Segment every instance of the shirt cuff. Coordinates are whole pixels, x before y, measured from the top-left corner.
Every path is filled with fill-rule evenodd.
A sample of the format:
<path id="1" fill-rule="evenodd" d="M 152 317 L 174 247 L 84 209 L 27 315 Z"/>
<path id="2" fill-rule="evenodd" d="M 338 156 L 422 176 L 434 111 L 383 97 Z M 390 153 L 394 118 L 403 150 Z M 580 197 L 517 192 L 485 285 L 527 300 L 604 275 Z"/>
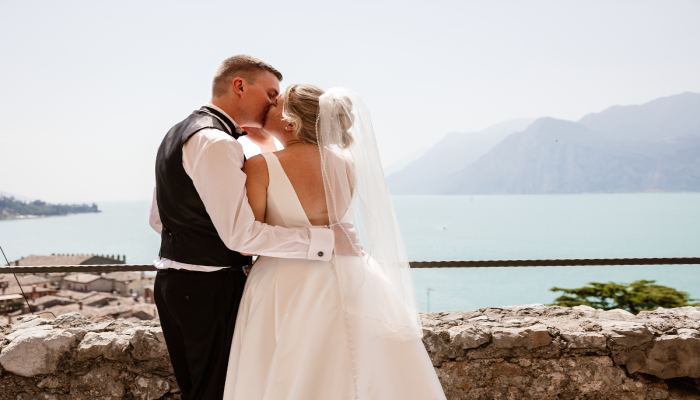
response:
<path id="1" fill-rule="evenodd" d="M 331 259 L 334 246 L 334 235 L 333 231 L 327 228 L 309 228 L 310 240 L 309 251 L 306 258 L 309 260 L 330 261 Z"/>

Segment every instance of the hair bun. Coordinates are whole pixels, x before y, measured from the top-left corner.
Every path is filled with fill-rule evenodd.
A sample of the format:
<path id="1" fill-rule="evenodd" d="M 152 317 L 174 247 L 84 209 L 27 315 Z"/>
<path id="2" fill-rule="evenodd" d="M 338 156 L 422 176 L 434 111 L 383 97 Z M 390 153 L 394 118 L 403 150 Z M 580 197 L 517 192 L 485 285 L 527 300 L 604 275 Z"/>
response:
<path id="1" fill-rule="evenodd" d="M 304 143 L 318 144 L 317 125 L 319 114 L 319 99 L 325 92 L 318 87 L 308 84 L 292 84 L 281 95 L 284 100 L 282 108 L 282 119 L 293 124 L 293 133 L 296 139 Z M 324 143 L 330 145 L 336 145 L 343 149 L 351 147 L 355 143 L 350 131 L 354 121 L 353 107 L 351 99 L 346 96 L 333 97 L 332 120 L 337 121 L 339 134 L 331 139 L 332 143 Z"/>

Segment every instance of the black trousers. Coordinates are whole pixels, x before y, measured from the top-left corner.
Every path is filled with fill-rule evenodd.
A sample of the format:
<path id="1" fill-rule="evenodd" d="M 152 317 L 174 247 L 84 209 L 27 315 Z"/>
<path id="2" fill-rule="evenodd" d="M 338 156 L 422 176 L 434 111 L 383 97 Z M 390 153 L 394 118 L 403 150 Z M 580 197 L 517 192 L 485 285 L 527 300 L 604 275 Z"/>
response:
<path id="1" fill-rule="evenodd" d="M 229 357 L 237 314 L 246 279 L 241 269 L 233 267 L 214 272 L 197 272 L 171 269 L 158 271 L 155 282 L 154 295 L 166 344 L 169 352 L 175 375 L 181 390 L 183 400 L 222 400 Z"/>

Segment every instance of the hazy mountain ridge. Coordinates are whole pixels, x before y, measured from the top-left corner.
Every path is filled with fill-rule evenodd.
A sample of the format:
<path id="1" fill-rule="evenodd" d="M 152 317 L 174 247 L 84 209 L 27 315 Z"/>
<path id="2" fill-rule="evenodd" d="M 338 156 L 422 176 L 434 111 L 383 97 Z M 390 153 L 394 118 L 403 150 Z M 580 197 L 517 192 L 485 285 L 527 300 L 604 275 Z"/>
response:
<path id="1" fill-rule="evenodd" d="M 514 119 L 493 126 L 481 131 L 465 133 L 450 133 L 429 149 L 425 153 L 422 157 L 410 163 L 404 168 L 388 176 L 387 180 L 393 194 L 433 194 L 446 184 L 449 175 L 458 171 L 477 160 L 483 155 L 487 153 L 504 138 L 515 132 L 523 130 L 536 119 Z"/>
<path id="2" fill-rule="evenodd" d="M 393 194 L 512 194 L 669 191 L 700 191 L 700 94 L 684 93 L 635 106 L 615 106 L 596 114 L 589 114 L 577 122 L 540 118 L 522 131 L 509 134 L 476 160 L 455 171 L 450 170 L 452 159 L 468 152 L 462 148 L 452 147 L 450 152 L 440 151 L 437 144 L 423 157 L 386 179 Z M 428 154 L 433 154 L 432 177 L 428 185 L 422 184 L 427 178 L 409 168 L 426 163 Z M 417 177 L 411 185 L 411 175 Z"/>

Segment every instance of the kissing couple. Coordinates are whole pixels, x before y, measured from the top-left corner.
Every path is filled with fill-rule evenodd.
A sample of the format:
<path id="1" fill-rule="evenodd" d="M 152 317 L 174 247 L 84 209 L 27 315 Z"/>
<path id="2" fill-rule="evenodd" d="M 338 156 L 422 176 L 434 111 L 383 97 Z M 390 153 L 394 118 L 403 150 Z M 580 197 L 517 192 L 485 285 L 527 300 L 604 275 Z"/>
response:
<path id="1" fill-rule="evenodd" d="M 238 55 L 223 61 L 214 74 L 211 101 L 174 126 L 164 137 L 156 157 L 156 182 L 149 223 L 162 237 L 154 293 L 160 322 L 183 400 L 423 400 L 446 399 L 443 390 L 421 340 L 422 330 L 408 259 L 382 169 L 368 109 L 356 93 L 340 87 L 325 91 L 308 84 L 292 84 L 280 93 L 281 72 L 252 56 Z M 238 138 L 245 134 L 264 152 L 247 160 Z M 275 138 L 285 147 L 277 152 Z M 259 255 L 253 267 L 252 255 Z"/>

